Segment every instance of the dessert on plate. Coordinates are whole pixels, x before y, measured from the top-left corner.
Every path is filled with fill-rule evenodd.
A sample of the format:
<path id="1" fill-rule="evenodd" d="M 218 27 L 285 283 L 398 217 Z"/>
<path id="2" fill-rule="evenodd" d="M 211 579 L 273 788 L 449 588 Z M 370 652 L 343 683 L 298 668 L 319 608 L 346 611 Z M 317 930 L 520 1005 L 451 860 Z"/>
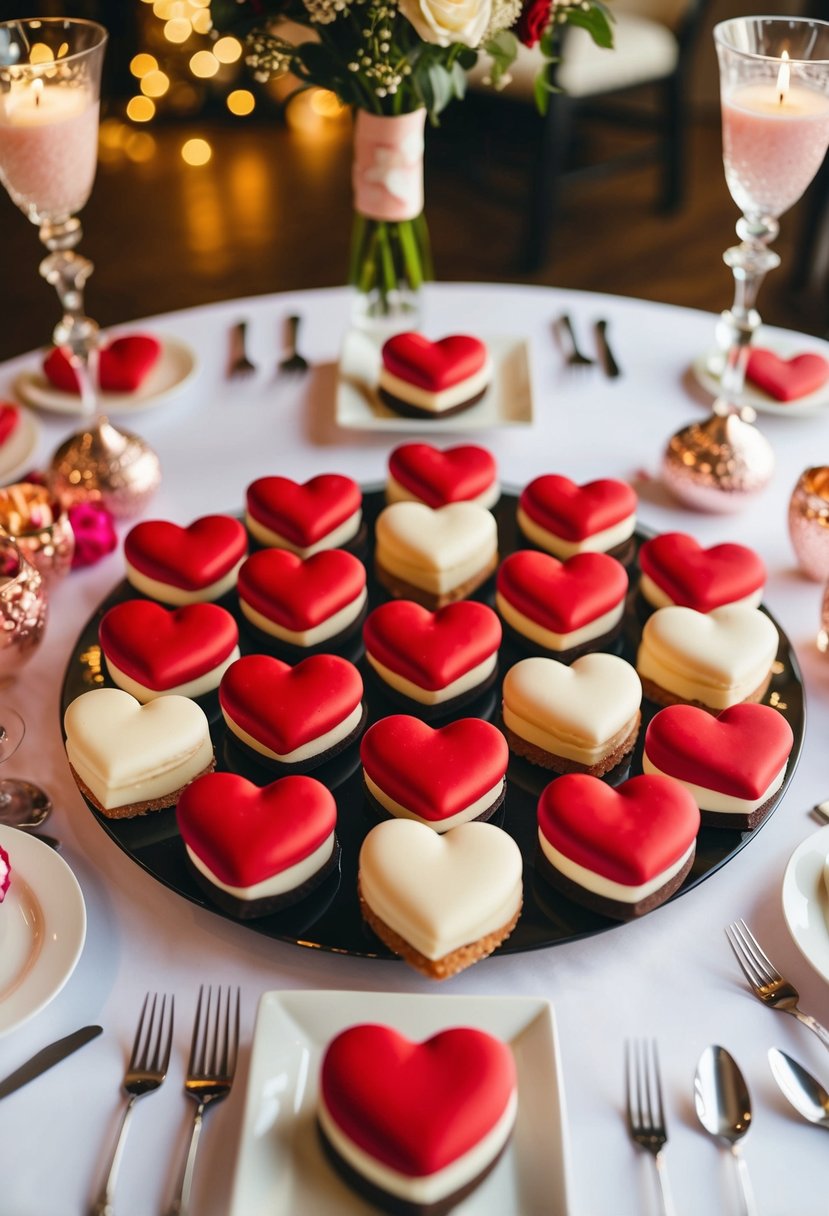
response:
<path id="1" fill-rule="evenodd" d="M 460 445 L 441 450 L 426 442 L 410 442 L 398 446 L 390 453 L 385 493 L 387 502 L 414 501 L 436 508 L 458 501 L 469 501 L 488 508 L 494 507 L 500 495 L 496 461 L 486 448 L 470 444 Z"/>
<path id="2" fill-rule="evenodd" d="M 138 523 L 125 535 L 124 546 L 127 579 L 136 590 L 152 599 L 178 606 L 219 599 L 235 587 L 239 568 L 247 555 L 247 537 L 242 523 L 228 515 L 210 515 L 198 519 L 185 528 L 164 520 L 149 520 Z"/>
<path id="3" fill-rule="evenodd" d="M 11 882 L 11 869 L 9 853 L 0 845 L 0 904 L 4 901 Z"/>
<path id="4" fill-rule="evenodd" d="M 521 493 L 517 510 L 517 522 L 523 534 L 534 544 L 562 560 L 584 552 L 607 552 L 625 562 L 632 554 L 637 505 L 637 495 L 627 483 L 616 479 L 601 479 L 581 485 L 562 475 L 546 474 L 531 481 Z"/>
<path id="5" fill-rule="evenodd" d="M 758 554 L 748 547 L 732 543 L 722 543 L 705 549 L 692 537 L 683 533 L 673 532 L 661 534 L 646 541 L 640 547 L 638 559 L 641 572 L 639 589 L 644 599 L 655 608 L 677 605 L 705 612 L 734 603 L 759 607 L 766 578 L 765 566 Z"/>
<path id="6" fill-rule="evenodd" d="M 491 513 L 482 506 L 467 502 L 452 503 L 434 510 L 420 503 L 399 502 L 385 507 L 376 520 L 375 568 L 378 581 L 395 597 L 413 600 L 432 610 L 470 595 L 489 578 L 496 568 L 498 559 L 498 540 L 496 523 Z"/>
<path id="7" fill-rule="evenodd" d="M 395 334 L 385 342 L 382 349 L 378 388 L 380 399 L 395 412 L 408 417 L 436 419 L 458 413 L 481 401 L 488 388 L 492 377 L 492 364 L 486 345 L 477 338 L 467 335 L 452 335 L 433 342 L 417 331 Z"/>
<path id="8" fill-rule="evenodd" d="M 363 541 L 362 494 L 358 485 L 351 478 L 337 474 L 321 474 L 302 484 L 281 476 L 267 476 L 256 479 L 247 487 L 245 522 L 252 536 L 263 546 L 290 550 L 304 559 L 323 550 L 359 545 Z"/>
<path id="9" fill-rule="evenodd" d="M 332 648 L 344 641 L 358 626 L 365 610 L 367 599 L 365 567 L 355 556 L 341 549 L 323 550 L 306 558 L 284 549 L 268 548 L 252 554 L 240 568 L 237 588 L 240 608 L 249 625 L 273 642 L 306 650 L 322 647 Z"/>
<path id="10" fill-rule="evenodd" d="M 344 1029 L 327 1045 L 321 1063 L 317 1112 L 318 1128 L 326 1154 L 350 1186 L 382 1210 L 413 1216 L 444 1216 L 471 1194 L 492 1170 L 509 1142 L 517 1113 L 518 1095 L 515 1063 L 510 1048 L 495 1036 L 471 1027 L 451 1027 L 422 1042 L 413 1042 L 391 1027 L 379 1024 L 358 1024 Z"/>

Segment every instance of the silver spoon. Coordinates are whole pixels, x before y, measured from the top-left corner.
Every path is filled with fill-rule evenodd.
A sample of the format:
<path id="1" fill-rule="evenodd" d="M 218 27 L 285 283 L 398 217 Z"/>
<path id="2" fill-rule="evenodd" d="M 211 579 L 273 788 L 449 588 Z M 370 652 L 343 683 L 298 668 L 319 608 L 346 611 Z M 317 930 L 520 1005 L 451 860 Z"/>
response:
<path id="1" fill-rule="evenodd" d="M 817 1079 L 808 1072 L 792 1058 L 776 1048 L 770 1048 L 768 1054 L 769 1062 L 773 1076 L 783 1094 L 798 1113 L 806 1120 L 829 1129 L 829 1095 Z"/>
<path id="2" fill-rule="evenodd" d="M 702 1126 L 712 1135 L 729 1143 L 740 1189 L 742 1216 L 756 1216 L 757 1209 L 746 1165 L 740 1151 L 739 1142 L 749 1129 L 751 1120 L 751 1103 L 746 1083 L 735 1061 L 722 1046 L 712 1045 L 705 1049 L 698 1062 L 694 1080 L 694 1097 L 696 1111 Z"/>

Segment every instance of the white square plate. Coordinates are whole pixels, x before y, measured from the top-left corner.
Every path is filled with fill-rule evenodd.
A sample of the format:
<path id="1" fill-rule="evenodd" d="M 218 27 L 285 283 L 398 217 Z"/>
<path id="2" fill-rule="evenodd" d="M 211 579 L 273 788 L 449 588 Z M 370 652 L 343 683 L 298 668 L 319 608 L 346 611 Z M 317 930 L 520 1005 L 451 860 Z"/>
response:
<path id="1" fill-rule="evenodd" d="M 537 998 L 412 995 L 345 991 L 277 991 L 264 993 L 259 1004 L 229 1216 L 377 1216 L 377 1212 L 343 1183 L 328 1164 L 318 1141 L 315 1118 L 319 1064 L 326 1045 L 342 1028 L 365 1021 L 390 1025 L 413 1040 L 423 1040 L 443 1029 L 462 1025 L 478 1027 L 508 1042 L 515 1056 L 520 1107 L 511 1143 L 491 1175 L 454 1212 L 459 1216 L 568 1216 L 566 1112 L 553 1010 L 549 1002 Z"/>
<path id="2" fill-rule="evenodd" d="M 439 430 L 453 432 L 532 423 L 533 413 L 528 344 L 524 339 L 504 336 L 484 338 L 492 360 L 493 372 L 491 384 L 481 401 L 457 413 L 443 417 L 409 418 L 395 413 L 382 402 L 377 393 L 377 384 L 381 363 L 382 340 L 353 329 L 346 335 L 340 359 L 336 402 L 336 421 L 342 428 L 355 429 L 419 432 Z"/>

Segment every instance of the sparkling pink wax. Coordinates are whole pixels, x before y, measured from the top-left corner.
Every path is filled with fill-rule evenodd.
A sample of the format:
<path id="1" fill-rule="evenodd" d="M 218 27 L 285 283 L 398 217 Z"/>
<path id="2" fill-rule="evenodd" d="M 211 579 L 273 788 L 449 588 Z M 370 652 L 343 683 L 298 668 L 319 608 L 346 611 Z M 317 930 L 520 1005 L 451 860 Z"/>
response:
<path id="1" fill-rule="evenodd" d="M 96 170 L 99 103 L 91 100 L 89 90 L 47 85 L 37 93 L 30 89 L 22 94 L 16 91 L 0 96 L 0 176 L 14 202 L 36 223 L 67 218 L 83 208 L 91 191 Z"/>

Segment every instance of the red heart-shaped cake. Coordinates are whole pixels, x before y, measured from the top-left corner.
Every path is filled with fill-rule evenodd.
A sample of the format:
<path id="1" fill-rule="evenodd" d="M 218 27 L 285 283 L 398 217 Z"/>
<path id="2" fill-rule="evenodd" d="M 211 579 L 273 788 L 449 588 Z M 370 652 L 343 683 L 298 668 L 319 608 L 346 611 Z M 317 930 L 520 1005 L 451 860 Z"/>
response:
<path id="1" fill-rule="evenodd" d="M 505 598 L 519 613 L 554 633 L 565 634 L 578 630 L 608 613 L 623 601 L 627 591 L 628 579 L 624 567 L 615 559 L 604 553 L 580 553 L 563 562 L 548 554 L 533 550 L 519 550 L 506 558 L 499 567 L 496 585 L 497 594 Z"/>
<path id="2" fill-rule="evenodd" d="M 442 392 L 476 375 L 487 363 L 487 347 L 478 339 L 468 335 L 451 335 L 434 342 L 417 332 L 407 332 L 394 335 L 385 342 L 382 351 L 383 366 L 393 375 L 406 382 L 430 392 Z"/>
<path id="3" fill-rule="evenodd" d="M 223 578 L 244 556 L 247 550 L 247 535 L 241 522 L 227 515 L 210 515 L 198 519 L 185 528 L 169 521 L 150 520 L 139 523 L 130 530 L 124 540 L 124 552 L 127 563 L 148 578 L 189 591 L 198 591 Z"/>
<path id="4" fill-rule="evenodd" d="M 829 379 L 829 360 L 814 352 L 803 353 L 785 360 L 769 349 L 751 347 L 746 370 L 746 377 L 773 398 L 785 402 L 797 400 L 821 388 Z"/>
<path id="5" fill-rule="evenodd" d="M 498 1126 L 513 1106 L 516 1087 L 515 1064 L 508 1045 L 482 1031 L 462 1026 L 442 1031 L 422 1043 L 413 1042 L 389 1026 L 361 1023 L 340 1033 L 327 1047 L 321 1066 L 320 1090 L 323 1131 L 329 1120 L 352 1144 L 389 1169 L 414 1179 L 443 1171 L 477 1148 Z"/>
<path id="6" fill-rule="evenodd" d="M 214 604 L 195 604 L 170 611 L 150 600 L 129 600 L 116 605 L 106 612 L 99 625 L 99 639 L 105 658 L 127 676 L 145 687 L 158 691 L 165 691 L 197 679 L 226 660 L 238 645 L 238 631 L 234 618 L 228 611 Z"/>
<path id="7" fill-rule="evenodd" d="M 324 550 L 305 559 L 287 550 L 265 549 L 254 553 L 241 567 L 238 580 L 238 595 L 257 612 L 288 630 L 298 632 L 314 628 L 354 602 L 363 592 L 366 582 L 366 574 L 362 563 L 350 553 L 338 549 Z"/>
<path id="8" fill-rule="evenodd" d="M 101 390 L 105 392 L 124 393 L 134 392 L 139 388 L 157 362 L 161 352 L 161 343 L 154 337 L 147 335 L 130 335 L 115 339 L 99 351 L 99 381 Z M 47 355 L 43 364 L 44 373 L 52 384 L 61 391 L 75 394 L 79 392 L 77 376 L 65 348 L 55 347 Z"/>
<path id="9" fill-rule="evenodd" d="M 728 708 L 715 716 L 700 708 L 686 705 L 670 706 L 657 713 L 651 721 L 646 732 L 645 750 L 650 760 L 661 772 L 680 780 L 739 799 L 756 800 L 766 791 L 785 765 L 793 745 L 793 734 L 789 724 L 780 712 L 767 705 L 743 703 Z"/>
<path id="10" fill-rule="evenodd" d="M 570 542 L 576 542 L 614 527 L 634 514 L 637 507 L 637 495 L 627 483 L 613 479 L 600 479 L 580 486 L 562 475 L 549 474 L 536 478 L 527 485 L 520 495 L 519 506 L 535 523 Z"/>
<path id="11" fill-rule="evenodd" d="M 472 718 L 461 719 L 437 729 L 410 715 L 392 715 L 376 721 L 362 738 L 360 753 L 365 774 L 390 797 L 428 822 L 435 822 L 457 814 L 495 788 L 503 780 L 510 756 L 505 737 L 488 721 Z"/>
<path id="12" fill-rule="evenodd" d="M 338 528 L 361 509 L 362 497 L 359 487 L 351 478 L 337 474 L 321 474 L 302 484 L 281 476 L 268 476 L 257 479 L 249 485 L 246 494 L 247 511 L 253 519 L 300 548 L 307 548 Z"/>
<path id="13" fill-rule="evenodd" d="M 308 657 L 292 667 L 276 658 L 263 655 L 244 656 L 231 665 L 223 676 L 219 692 L 222 712 L 249 736 L 280 756 L 287 755 L 335 729 L 359 707 L 363 696 L 363 684 L 358 670 L 351 662 L 334 655 L 322 654 Z"/>
<path id="14" fill-rule="evenodd" d="M 478 445 L 463 445 L 441 450 L 427 443 L 407 443 L 396 448 L 389 457 L 389 473 L 404 489 L 432 508 L 438 508 L 452 502 L 474 500 L 485 494 L 491 487 L 497 476 L 496 462 L 490 452 Z"/>
<path id="15" fill-rule="evenodd" d="M 5 444 L 11 437 L 18 427 L 20 420 L 20 412 L 17 406 L 11 403 L 3 402 L 0 405 L 0 445 Z"/>
<path id="16" fill-rule="evenodd" d="M 365 621 L 363 633 L 366 649 L 381 664 L 421 688 L 436 690 L 444 688 L 487 660 L 498 650 L 502 635 L 501 625 L 496 614 L 487 606 L 476 601 L 463 600 L 432 612 L 412 601 L 398 600 L 383 604 L 373 610 Z"/>
<path id="17" fill-rule="evenodd" d="M 641 570 L 672 603 L 707 613 L 721 606 L 748 598 L 761 590 L 766 580 L 766 569 L 761 559 L 752 549 L 733 543 L 719 544 L 706 549 L 688 534 L 674 532 L 662 534 L 646 541 L 640 548 L 639 559 Z"/>
<path id="18" fill-rule="evenodd" d="M 176 814 L 179 831 L 185 844 L 223 884 L 240 888 L 251 887 L 303 861 L 321 847 L 335 829 L 337 813 L 336 803 L 330 791 L 315 779 L 305 776 L 287 776 L 261 788 L 239 775 L 223 772 L 206 775 L 187 786 L 178 801 Z"/>

